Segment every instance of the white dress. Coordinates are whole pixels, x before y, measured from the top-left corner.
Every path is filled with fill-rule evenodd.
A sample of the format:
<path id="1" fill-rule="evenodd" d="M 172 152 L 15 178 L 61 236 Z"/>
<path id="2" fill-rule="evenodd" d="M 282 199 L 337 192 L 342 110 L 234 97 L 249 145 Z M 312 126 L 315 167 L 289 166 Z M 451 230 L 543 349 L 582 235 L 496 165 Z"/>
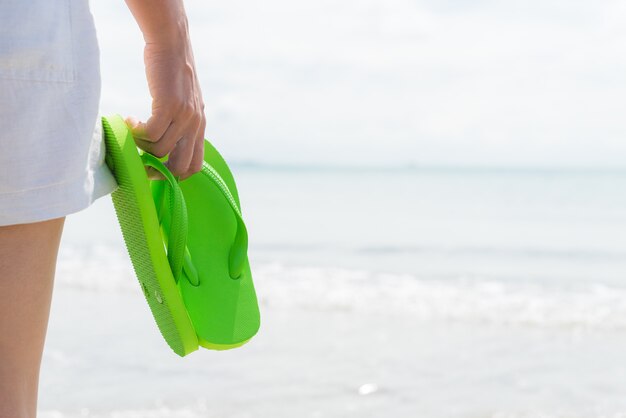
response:
<path id="1" fill-rule="evenodd" d="M 111 193 L 117 188 L 117 183 L 104 161 L 105 151 L 99 112 L 100 84 L 99 49 L 93 20 L 87 0 L 0 0 L 0 226 L 40 221 L 64 216 L 88 207 L 98 198 Z"/>

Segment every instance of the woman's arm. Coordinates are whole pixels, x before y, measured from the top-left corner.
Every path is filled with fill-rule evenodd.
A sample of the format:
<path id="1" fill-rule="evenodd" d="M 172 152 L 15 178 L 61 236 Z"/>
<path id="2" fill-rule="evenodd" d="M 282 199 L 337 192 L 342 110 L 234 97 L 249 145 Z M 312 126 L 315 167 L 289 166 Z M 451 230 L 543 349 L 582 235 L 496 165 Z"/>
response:
<path id="1" fill-rule="evenodd" d="M 152 97 L 152 114 L 145 123 L 130 118 L 126 121 L 132 128 L 137 145 L 141 148 L 159 157 L 169 154 L 167 166 L 174 175 L 184 179 L 200 170 L 202 166 L 204 147 L 204 132 L 206 124 L 202 94 L 196 74 L 194 59 L 189 37 L 187 19 L 182 0 L 125 0 L 141 30 L 145 41 L 144 60 L 149 90 Z"/>

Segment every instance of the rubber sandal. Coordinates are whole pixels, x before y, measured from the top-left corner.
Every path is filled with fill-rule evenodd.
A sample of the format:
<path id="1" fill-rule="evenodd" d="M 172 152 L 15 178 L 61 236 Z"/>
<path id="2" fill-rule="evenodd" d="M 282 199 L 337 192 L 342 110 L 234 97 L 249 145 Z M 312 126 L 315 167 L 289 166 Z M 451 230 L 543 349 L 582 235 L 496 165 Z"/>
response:
<path id="1" fill-rule="evenodd" d="M 137 277 L 157 325 L 167 343 L 176 354 L 184 356 L 202 347 L 217 350 L 236 348 L 246 343 L 257 333 L 260 326 L 260 315 L 247 253 L 247 231 L 241 213 L 238 193 L 231 171 L 216 149 L 205 139 L 203 170 L 181 181 L 175 178 L 163 163 L 168 158 L 160 159 L 137 148 L 129 128 L 120 115 L 102 118 L 105 135 L 106 162 L 120 185 L 111 195 L 124 240 Z M 162 174 L 166 180 L 149 180 L 144 167 L 151 166 Z"/>

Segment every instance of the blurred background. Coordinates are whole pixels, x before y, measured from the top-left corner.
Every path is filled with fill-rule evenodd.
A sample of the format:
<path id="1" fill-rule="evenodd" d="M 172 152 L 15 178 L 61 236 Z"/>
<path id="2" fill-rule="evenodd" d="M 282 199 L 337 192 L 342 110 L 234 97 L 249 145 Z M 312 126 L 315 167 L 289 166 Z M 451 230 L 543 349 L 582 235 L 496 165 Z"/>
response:
<path id="1" fill-rule="evenodd" d="M 163 342 L 131 268 L 109 196 L 67 219 L 61 248 L 41 378 L 39 409 L 41 417 L 360 417 L 489 418 L 624 417 L 626 413 L 626 129 L 626 1 L 505 1 L 357 0 L 301 2 L 280 0 L 185 1 L 208 122 L 206 135 L 232 164 L 250 234 L 250 256 L 262 317 L 260 333 L 242 348 L 223 352 L 200 350 L 181 360 Z M 100 112 L 148 118 L 151 104 L 143 69 L 143 38 L 123 1 L 91 3 L 100 41 L 103 85 Z"/>

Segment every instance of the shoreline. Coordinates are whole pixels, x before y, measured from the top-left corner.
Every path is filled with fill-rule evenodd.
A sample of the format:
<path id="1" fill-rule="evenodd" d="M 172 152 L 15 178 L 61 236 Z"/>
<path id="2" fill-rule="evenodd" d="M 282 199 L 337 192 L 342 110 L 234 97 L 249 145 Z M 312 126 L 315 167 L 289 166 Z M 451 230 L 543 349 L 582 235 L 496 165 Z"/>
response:
<path id="1" fill-rule="evenodd" d="M 626 401 L 616 392 L 607 391 L 603 381 L 622 379 L 614 360 L 626 350 L 626 333 L 596 331 L 582 334 L 568 330 L 417 320 L 409 315 L 262 307 L 262 324 L 258 335 L 243 347 L 223 352 L 201 350 L 181 359 L 171 352 L 161 337 L 140 293 L 92 292 L 59 288 L 55 292 L 42 368 L 39 409 L 42 418 L 91 417 L 289 417 L 380 417 L 391 413 L 395 417 L 493 417 L 497 416 L 526 417 L 533 411 L 543 411 L 547 417 L 575 416 L 574 412 L 589 411 L 585 416 L 598 416 L 592 406 L 608 408 L 607 413 L 626 409 Z M 498 393 L 496 397 L 484 396 L 490 392 Z M 565 409 L 572 414 L 557 415 Z"/>

